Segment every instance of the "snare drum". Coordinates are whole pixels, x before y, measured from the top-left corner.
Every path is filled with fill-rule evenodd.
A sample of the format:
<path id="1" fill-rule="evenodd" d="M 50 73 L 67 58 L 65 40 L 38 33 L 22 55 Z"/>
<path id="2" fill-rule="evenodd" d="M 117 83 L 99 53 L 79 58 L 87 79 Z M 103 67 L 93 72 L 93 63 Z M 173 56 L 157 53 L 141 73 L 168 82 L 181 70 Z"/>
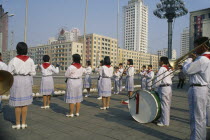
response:
<path id="1" fill-rule="evenodd" d="M 131 115 L 137 122 L 142 123 L 149 123 L 156 120 L 160 118 L 160 114 L 161 108 L 160 100 L 158 95 L 159 94 L 154 91 L 150 92 L 145 90 L 138 90 L 133 93 L 132 97 L 130 97 L 128 107 Z"/>

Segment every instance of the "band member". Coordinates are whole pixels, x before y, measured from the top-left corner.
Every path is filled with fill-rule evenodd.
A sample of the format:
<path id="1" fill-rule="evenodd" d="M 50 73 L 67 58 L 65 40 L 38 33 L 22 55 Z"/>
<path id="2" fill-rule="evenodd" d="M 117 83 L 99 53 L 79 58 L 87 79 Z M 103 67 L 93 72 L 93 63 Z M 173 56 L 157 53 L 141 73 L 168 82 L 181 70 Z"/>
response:
<path id="1" fill-rule="evenodd" d="M 88 60 L 86 64 L 87 66 L 85 75 L 84 84 L 84 88 L 86 88 L 87 92 L 88 93 L 84 96 L 86 97 L 90 96 L 91 80 L 91 72 L 92 74 L 91 62 L 89 61 Z"/>
<path id="2" fill-rule="evenodd" d="M 7 71 L 8 67 L 7 66 L 3 61 L 2 58 L 2 54 L 0 52 L 0 70 L 2 70 Z M 2 96 L 0 96 L 0 113 L 2 113 L 2 106 L 1 103 L 2 105 L 1 99 L 2 101 Z"/>
<path id="3" fill-rule="evenodd" d="M 75 54 L 71 57 L 73 57 L 73 61 L 72 65 L 69 66 L 65 74 L 65 77 L 67 77 L 67 88 L 65 96 L 65 102 L 70 104 L 69 105 L 70 113 L 65 116 L 68 117 L 74 117 L 74 107 L 76 103 L 76 112 L 75 116 L 79 116 L 80 106 L 80 104 L 83 100 L 83 96 L 82 94 L 83 90 L 83 86 L 82 75 L 85 73 L 85 69 L 81 66 L 80 62 L 81 58 L 79 54 Z"/>
<path id="4" fill-rule="evenodd" d="M 129 68 L 126 70 L 123 71 L 126 72 L 126 83 L 125 88 L 128 92 L 128 96 L 131 97 L 133 93 L 134 89 L 134 70 L 133 63 L 133 59 L 128 59 L 127 61 L 127 65 L 129 65 Z M 128 104 L 129 102 L 129 100 L 125 100 L 127 101 L 122 101 L 122 104 Z"/>
<path id="5" fill-rule="evenodd" d="M 161 57 L 159 63 L 160 68 L 157 74 L 157 77 L 155 81 L 156 82 L 155 87 L 158 88 L 158 93 L 160 98 L 161 104 L 161 116 L 159 122 L 156 124 L 159 126 L 169 126 L 170 120 L 170 110 L 172 94 L 172 90 L 171 87 L 172 83 L 171 76 L 169 76 L 171 72 L 168 66 L 170 65 L 167 57 Z"/>
<path id="6" fill-rule="evenodd" d="M 31 58 L 27 56 L 28 49 L 27 44 L 23 42 L 19 42 L 16 47 L 17 53 L 18 55 L 10 61 L 8 66 L 8 70 L 13 76 L 14 74 L 14 82 L 10 90 L 9 106 L 10 105 L 15 107 L 15 109 L 16 125 L 13 125 L 12 128 L 16 129 L 20 129 L 20 128 L 24 129 L 27 127 L 26 120 L 27 113 L 28 107 L 32 102 L 33 100 L 32 91 L 32 87 L 31 76 L 33 76 L 36 74 L 34 62 Z M 20 125 L 20 119 L 22 115 L 22 125 Z"/>
<path id="7" fill-rule="evenodd" d="M 206 138 L 206 105 L 207 107 L 208 86 L 210 79 L 210 60 L 209 62 L 210 55 L 208 51 L 208 43 L 204 44 L 203 43 L 209 39 L 205 37 L 202 37 L 194 41 L 194 46 L 196 47 L 199 45 L 203 44 L 200 48 L 196 49 L 195 52 L 198 57 L 195 59 L 194 55 L 191 55 L 186 61 L 183 66 L 183 72 L 189 75 L 190 77 L 190 87 L 188 91 L 188 96 L 190 115 L 190 120 L 191 134 L 190 139 L 193 140 L 205 140 Z"/>
<path id="8" fill-rule="evenodd" d="M 43 61 L 44 63 L 40 66 L 42 74 L 42 78 L 41 82 L 40 91 L 41 95 L 43 95 L 43 106 L 40 107 L 43 109 L 51 108 L 50 107 L 50 102 L 51 94 L 53 94 L 54 90 L 54 83 L 52 75 L 55 73 L 58 74 L 59 72 L 59 65 L 55 65 L 57 66 L 55 67 L 49 63 L 50 59 L 51 58 L 47 55 L 44 55 L 43 57 Z"/>
<path id="9" fill-rule="evenodd" d="M 145 90 L 147 85 L 146 82 L 147 81 L 146 76 L 147 72 L 145 64 L 142 68 L 141 73 L 140 71 L 141 81 L 141 89 L 144 90 Z"/>
<path id="10" fill-rule="evenodd" d="M 179 82 L 177 86 L 177 88 L 180 88 L 178 87 L 183 88 L 184 83 L 186 78 L 185 73 L 184 75 L 182 68 L 183 70 L 182 66 L 179 66 L 180 72 L 178 74 Z"/>
<path id="11" fill-rule="evenodd" d="M 102 72 L 102 78 L 100 82 L 100 92 L 102 97 L 102 101 L 103 107 L 100 107 L 101 110 L 104 110 L 109 109 L 110 103 L 111 89 L 112 85 L 111 82 L 111 78 L 113 75 L 113 66 L 112 68 L 110 58 L 109 56 L 105 56 L 104 61 L 104 67 L 103 65 L 101 70 Z"/>
<path id="12" fill-rule="evenodd" d="M 146 75 L 145 76 L 147 80 L 146 79 L 147 86 L 147 90 L 151 90 L 152 88 L 152 80 L 154 77 L 154 73 L 152 69 L 152 65 L 148 65 L 148 70 Z"/>
<path id="13" fill-rule="evenodd" d="M 119 70 L 119 67 L 116 67 L 114 73 L 114 77 L 113 75 L 114 79 L 114 94 L 119 94 L 120 88 L 120 80 L 121 74 Z"/>
<path id="14" fill-rule="evenodd" d="M 98 80 L 97 86 L 98 90 L 98 96 L 100 96 L 96 99 L 100 100 L 102 99 L 102 98 L 100 90 L 100 82 L 102 78 L 102 67 L 104 62 L 102 59 L 100 62 L 100 66 L 98 70 L 99 75 Z"/>
<path id="15" fill-rule="evenodd" d="M 120 92 L 121 92 L 123 88 L 122 84 L 123 78 L 123 73 L 124 69 L 123 68 L 123 64 L 121 62 L 119 65 L 120 78 L 119 81 L 120 86 L 119 89 L 120 87 Z"/>

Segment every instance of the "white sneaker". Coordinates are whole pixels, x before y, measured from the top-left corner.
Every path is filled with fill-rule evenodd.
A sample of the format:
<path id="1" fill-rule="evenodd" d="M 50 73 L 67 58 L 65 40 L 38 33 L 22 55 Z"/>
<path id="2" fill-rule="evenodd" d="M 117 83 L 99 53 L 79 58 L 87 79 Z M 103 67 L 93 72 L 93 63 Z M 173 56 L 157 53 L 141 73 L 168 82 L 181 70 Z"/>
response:
<path id="1" fill-rule="evenodd" d="M 19 125 L 12 125 L 12 128 L 15 129 L 19 130 L 21 127 L 20 123 Z"/>
<path id="2" fill-rule="evenodd" d="M 67 114 L 66 117 L 74 117 L 74 114 Z"/>
<path id="3" fill-rule="evenodd" d="M 106 110 L 106 107 L 100 107 L 101 110 Z"/>
<path id="4" fill-rule="evenodd" d="M 107 106 L 106 109 L 109 109 L 111 107 Z"/>
<path id="5" fill-rule="evenodd" d="M 48 107 L 46 106 L 41 106 L 41 109 L 46 109 Z"/>
<path id="6" fill-rule="evenodd" d="M 79 113 L 76 113 L 75 116 L 79 117 Z"/>
<path id="7" fill-rule="evenodd" d="M 23 129 L 27 128 L 27 124 L 23 124 L 21 125 L 22 129 Z"/>
<path id="8" fill-rule="evenodd" d="M 85 97 L 89 97 L 88 93 L 87 95 L 86 93 Z"/>
<path id="9" fill-rule="evenodd" d="M 99 100 L 100 100 L 103 98 L 101 97 L 96 98 Z"/>
<path id="10" fill-rule="evenodd" d="M 49 106 L 44 107 L 47 109 L 48 109 L 51 107 Z"/>
<path id="11" fill-rule="evenodd" d="M 161 127 L 165 126 L 165 125 L 159 122 L 160 123 L 156 123 L 158 124 L 156 125 Z"/>

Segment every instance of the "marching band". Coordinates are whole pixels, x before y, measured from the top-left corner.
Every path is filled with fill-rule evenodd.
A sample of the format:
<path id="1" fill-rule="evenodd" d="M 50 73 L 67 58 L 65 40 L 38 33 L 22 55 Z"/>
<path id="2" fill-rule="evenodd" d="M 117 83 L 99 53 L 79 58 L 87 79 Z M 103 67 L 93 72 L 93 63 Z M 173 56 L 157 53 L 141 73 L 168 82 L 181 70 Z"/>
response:
<path id="1" fill-rule="evenodd" d="M 190 78 L 190 86 L 188 92 L 188 97 L 190 114 L 191 140 L 206 139 L 206 126 L 210 126 L 210 101 L 210 64 L 209 39 L 206 37 L 202 37 L 194 41 L 195 50 L 184 63 L 181 69 L 182 74 L 187 74 Z M 19 42 L 16 48 L 17 52 L 17 56 L 12 59 L 7 66 L 2 60 L 0 55 L 0 70 L 5 70 L 11 73 L 15 79 L 10 91 L 9 105 L 15 107 L 15 112 L 16 124 L 11 127 L 15 129 L 25 129 L 27 126 L 26 120 L 28 108 L 28 105 L 32 104 L 33 99 L 32 94 L 32 87 L 33 81 L 31 77 L 36 75 L 36 67 L 33 60 L 27 55 L 28 48 L 26 43 L 22 42 Z M 141 90 L 150 92 L 152 91 L 156 91 L 160 100 L 161 110 L 161 114 L 157 124 L 159 126 L 169 126 L 170 122 L 170 109 L 172 97 L 172 78 L 175 70 L 170 64 L 167 57 L 161 57 L 159 61 L 159 69 L 155 77 L 155 73 L 152 68 L 152 65 L 148 65 L 148 70 L 145 65 L 140 72 L 141 80 Z M 129 104 L 129 100 L 130 98 L 134 96 L 134 75 L 135 73 L 132 59 L 128 59 L 126 68 L 124 70 L 122 62 L 118 67 L 113 68 L 111 65 L 111 61 L 109 56 L 105 56 L 104 60 L 100 61 L 100 66 L 97 71 L 99 75 L 97 82 L 99 100 L 102 99 L 102 105 L 101 110 L 109 109 L 110 105 L 110 99 L 112 92 L 112 85 L 111 78 L 114 77 L 114 94 L 120 94 L 122 90 L 123 75 L 126 75 L 125 82 L 125 88 L 128 93 L 129 99 L 122 102 L 124 104 Z M 70 117 L 79 116 L 80 110 L 80 104 L 83 100 L 83 88 L 88 90 L 85 96 L 86 97 L 90 96 L 91 80 L 92 69 L 90 61 L 87 61 L 87 67 L 84 69 L 80 63 L 81 59 L 80 54 L 74 54 L 72 57 L 74 62 L 70 65 L 65 73 L 67 87 L 65 96 L 64 98 L 65 102 L 69 104 L 69 113 L 65 117 Z M 50 108 L 50 98 L 54 91 L 54 87 L 53 74 L 59 74 L 59 65 L 54 66 L 50 64 L 50 57 L 47 55 L 43 55 L 43 64 L 40 65 L 42 76 L 40 92 L 43 96 L 43 104 L 42 109 Z M 0 112 L 1 110 L 1 95 L 0 97 Z M 82 78 L 85 74 L 84 85 Z M 74 108 L 76 103 L 76 111 Z"/>

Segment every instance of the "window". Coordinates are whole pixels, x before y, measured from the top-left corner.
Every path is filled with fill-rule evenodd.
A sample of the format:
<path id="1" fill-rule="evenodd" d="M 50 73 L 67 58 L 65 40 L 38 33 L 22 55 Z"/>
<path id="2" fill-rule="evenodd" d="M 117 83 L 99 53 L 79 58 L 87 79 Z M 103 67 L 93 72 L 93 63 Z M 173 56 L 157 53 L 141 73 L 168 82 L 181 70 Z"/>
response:
<path id="1" fill-rule="evenodd" d="M 200 18 L 205 19 L 205 15 L 204 14 L 200 16 L 202 17 Z"/>
<path id="2" fill-rule="evenodd" d="M 197 20 L 197 16 L 194 16 L 194 22 L 198 21 Z"/>

